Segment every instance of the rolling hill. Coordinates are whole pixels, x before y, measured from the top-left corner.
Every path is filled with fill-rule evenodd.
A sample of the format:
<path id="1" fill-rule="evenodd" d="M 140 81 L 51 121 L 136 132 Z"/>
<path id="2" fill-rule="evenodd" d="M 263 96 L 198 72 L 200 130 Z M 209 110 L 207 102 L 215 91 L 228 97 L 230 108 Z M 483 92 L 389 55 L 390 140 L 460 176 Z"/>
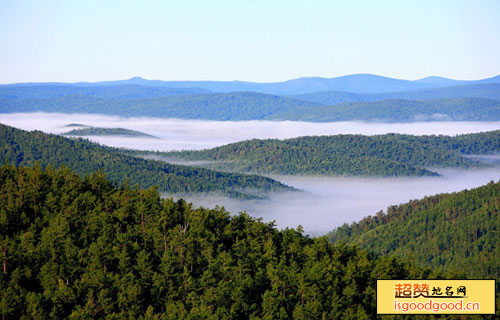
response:
<path id="1" fill-rule="evenodd" d="M 284 97 L 251 92 L 238 92 L 236 93 L 220 93 L 214 94 L 170 96 L 158 98 L 119 99 L 72 95 L 55 98 L 18 100 L 14 99 L 0 100 L 0 113 L 27 112 L 92 113 L 132 117 L 142 116 L 170 118 L 238 121 L 245 120 L 285 120 L 318 122 L 363 120 L 368 121 L 402 122 L 444 120 L 451 121 L 500 121 L 500 101 L 481 98 L 453 98 L 415 101 L 399 99 L 341 104 L 330 106 Z"/>
<path id="2" fill-rule="evenodd" d="M 274 113 L 266 118 L 270 120 L 286 120 L 320 122 L 339 121 L 351 121 L 355 120 L 362 121 L 401 122 L 426 121 L 500 121 L 500 101 L 480 98 L 450 98 L 446 99 L 423 100 L 419 101 L 397 99 L 377 101 L 351 103 L 347 103 L 331 106 L 322 106 L 313 108 L 305 107 L 297 107 L 288 111 Z"/>
<path id="3" fill-rule="evenodd" d="M 374 94 L 362 94 L 349 92 L 335 91 L 327 91 L 298 95 L 292 95 L 291 98 L 328 105 L 334 105 L 352 102 L 362 102 L 388 100 L 394 99 L 405 100 L 424 100 L 435 99 L 472 97 L 496 100 L 500 100 L 500 83 L 480 83 L 482 84 L 456 85 L 448 87 L 404 92 L 397 92 Z"/>
<path id="4" fill-rule="evenodd" d="M 156 185 L 161 192 L 173 193 L 217 192 L 241 198 L 259 198 L 272 191 L 290 191 L 294 189 L 269 178 L 253 175 L 244 175 L 218 172 L 205 169 L 176 165 L 124 155 L 120 150 L 102 146 L 80 139 L 71 139 L 38 131 L 29 132 L 17 129 L 0 124 L 0 161 L 11 163 L 15 165 L 32 166 L 38 161 L 42 167 L 53 166 L 57 167 L 65 166 L 82 175 L 100 170 L 108 176 L 110 180 L 118 184 L 128 181 L 133 185 L 137 184 L 145 189 Z"/>
<path id="5" fill-rule="evenodd" d="M 33 85 L 8 85 L 0 86 L 0 100 L 6 99 L 13 100 L 51 99 L 72 96 L 80 96 L 100 98 L 117 99 L 152 98 L 183 95 L 207 94 L 211 91 L 198 88 L 179 88 L 159 87 L 130 84 L 126 85 L 100 86 L 79 86 L 67 84 L 35 84 Z"/>
<path id="6" fill-rule="evenodd" d="M 237 92 L 235 93 L 219 93 L 215 94 L 172 96 L 157 98 L 118 99 L 71 95 L 57 98 L 43 99 L 13 100 L 0 100 L 0 112 L 29 112 L 38 111 L 76 113 L 94 113 L 127 116 L 145 116 L 175 118 L 219 120 L 248 120 L 263 119 L 277 112 L 284 112 L 301 107 L 307 108 L 321 105 L 284 97 L 252 92 Z"/>
<path id="7" fill-rule="evenodd" d="M 0 85 L 0 113 L 31 112 L 90 113 L 133 117 L 142 116 L 189 119 L 218 120 L 285 120 L 323 122 L 330 121 L 349 121 L 356 120 L 396 122 L 443 120 L 456 121 L 500 121 L 500 77 L 474 81 L 459 81 L 437 78 L 418 81 L 399 80 L 371 75 L 352 75 L 335 78 L 300 78 L 278 83 L 267 83 L 200 81 L 153 81 L 140 78 L 96 83 L 81 83 L 69 84 L 61 83 Z"/>
<path id="8" fill-rule="evenodd" d="M 166 161 L 191 161 L 195 164 L 214 169 L 238 172 L 247 172 L 271 174 L 310 175 L 380 176 L 404 176 L 437 175 L 437 173 L 426 168 L 449 167 L 468 167 L 481 166 L 482 164 L 470 158 L 463 157 L 464 154 L 490 154 L 500 152 L 500 131 L 463 135 L 454 137 L 442 136 L 417 136 L 394 134 L 374 136 L 352 135 L 318 136 L 309 136 L 283 140 L 272 139 L 264 140 L 249 140 L 201 151 L 161 152 L 160 153 L 136 151 L 135 154 L 152 155 L 162 158 Z"/>

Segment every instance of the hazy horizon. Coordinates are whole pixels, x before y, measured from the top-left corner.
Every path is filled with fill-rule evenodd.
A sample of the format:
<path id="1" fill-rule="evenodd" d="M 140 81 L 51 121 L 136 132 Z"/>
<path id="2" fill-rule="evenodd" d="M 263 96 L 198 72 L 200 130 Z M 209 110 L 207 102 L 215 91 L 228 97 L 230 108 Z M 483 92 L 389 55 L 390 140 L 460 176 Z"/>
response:
<path id="1" fill-rule="evenodd" d="M 240 141 L 254 139 L 286 139 L 312 135 L 359 134 L 368 135 L 374 135 L 390 133 L 396 133 L 418 135 L 426 135 L 439 134 L 451 136 L 461 134 L 500 130 L 500 121 L 442 121 L 393 123 L 353 121 L 325 122 L 279 121 L 258 120 L 238 121 L 224 121 L 136 117 L 127 118 L 123 117 L 93 114 L 72 114 L 60 113 L 32 112 L 30 113 L 0 113 L 0 123 L 26 130 L 39 130 L 49 133 L 61 134 L 71 130 L 67 125 L 73 123 L 106 128 L 122 128 L 134 130 L 152 135 L 158 138 L 110 136 L 86 136 L 82 138 L 110 146 L 142 150 L 168 151 L 202 149 L 211 148 Z"/>
<path id="2" fill-rule="evenodd" d="M 247 121 L 224 121 L 134 117 L 128 118 L 117 116 L 90 114 L 72 114 L 35 112 L 33 113 L 18 113 L 0 114 L 0 123 L 26 130 L 39 130 L 49 133 L 61 134 L 71 130 L 67 125 L 73 123 L 98 127 L 131 129 L 152 135 L 158 138 L 110 136 L 86 136 L 82 138 L 110 146 L 144 150 L 167 151 L 182 150 L 205 149 L 250 139 L 285 139 L 311 135 L 360 134 L 367 135 L 373 135 L 391 133 L 396 133 L 418 135 L 429 135 L 433 134 L 452 135 L 500 130 L 500 121 L 485 122 L 463 121 L 443 121 L 396 123 L 368 122 L 354 121 L 328 122 L 276 121 L 251 120 Z"/>
<path id="3" fill-rule="evenodd" d="M 358 73 L 350 73 L 334 75 L 330 76 L 326 75 L 316 75 L 298 76 L 290 78 L 277 79 L 273 81 L 258 80 L 249 80 L 242 78 L 238 78 L 222 80 L 216 80 L 211 78 L 199 79 L 186 78 L 182 79 L 172 79 L 148 78 L 139 74 L 123 78 L 115 78 L 111 79 L 107 78 L 103 78 L 90 81 L 81 80 L 71 81 L 60 81 L 56 79 L 49 81 L 32 81 L 6 82 L 1 82 L 0 85 L 32 84 L 55 84 L 59 83 L 66 84 L 70 84 L 89 83 L 89 84 L 105 82 L 120 81 L 135 79 L 140 79 L 148 81 L 182 82 L 196 82 L 200 81 L 227 82 L 247 82 L 263 84 L 284 82 L 292 80 L 318 78 L 327 79 L 331 79 L 351 76 L 362 75 L 378 76 L 380 77 L 399 80 L 414 81 L 418 81 L 430 78 L 440 78 L 461 81 L 473 81 L 484 80 L 500 76 L 500 73 L 492 73 L 485 76 L 473 78 L 454 78 L 432 73 L 431 74 L 415 78 L 407 78 L 381 74 L 360 72 Z"/>

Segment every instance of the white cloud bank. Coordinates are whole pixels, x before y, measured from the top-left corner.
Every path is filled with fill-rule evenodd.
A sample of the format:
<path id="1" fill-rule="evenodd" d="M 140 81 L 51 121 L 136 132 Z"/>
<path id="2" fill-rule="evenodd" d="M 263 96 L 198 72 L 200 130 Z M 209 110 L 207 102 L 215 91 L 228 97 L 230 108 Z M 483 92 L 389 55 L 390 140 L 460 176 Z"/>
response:
<path id="1" fill-rule="evenodd" d="M 41 130 L 47 132 L 59 134 L 70 130 L 65 125 L 75 123 L 100 127 L 120 127 L 144 132 L 161 138 L 155 139 L 134 137 L 98 136 L 89 139 L 111 146 L 166 151 L 188 149 L 202 149 L 254 138 L 260 139 L 275 138 L 282 139 L 308 135 L 362 134 L 367 135 L 390 133 L 403 133 L 416 135 L 433 134 L 453 135 L 467 133 L 496 130 L 500 129 L 500 122 L 424 122 L 402 123 L 348 122 L 338 122 L 320 123 L 285 121 L 215 121 L 149 118 L 142 117 L 134 118 L 128 118 L 88 114 L 77 114 L 41 113 L 22 113 L 0 114 L 0 122 L 8 125 L 27 130 Z"/>

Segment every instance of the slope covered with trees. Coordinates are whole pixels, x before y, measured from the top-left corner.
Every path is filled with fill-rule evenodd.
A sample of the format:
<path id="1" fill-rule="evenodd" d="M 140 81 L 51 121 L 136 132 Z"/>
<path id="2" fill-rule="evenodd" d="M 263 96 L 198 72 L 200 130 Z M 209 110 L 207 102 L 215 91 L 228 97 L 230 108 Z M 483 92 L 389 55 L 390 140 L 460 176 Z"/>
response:
<path id="1" fill-rule="evenodd" d="M 472 98 L 465 97 L 461 98 L 453 98 L 426 100 L 413 100 L 395 99 L 376 101 L 350 103 L 346 103 L 330 106 L 323 106 L 312 108 L 299 107 L 282 112 L 277 112 L 269 116 L 268 119 L 275 120 L 290 120 L 319 122 L 360 120 L 365 121 L 401 122 L 424 121 L 496 121 L 500 120 L 500 101 L 481 98 Z"/>
<path id="2" fill-rule="evenodd" d="M 18 100 L 49 99 L 72 96 L 104 98 L 111 99 L 155 98 L 162 97 L 182 95 L 207 94 L 209 90 L 197 88 L 176 88 L 148 86 L 134 84 L 108 85 L 107 86 L 99 85 L 70 84 L 58 83 L 53 84 L 49 83 L 42 84 L 22 85 L 0 85 L 0 99 Z"/>
<path id="3" fill-rule="evenodd" d="M 386 213 L 380 212 L 375 215 L 365 218 L 359 222 L 337 228 L 328 236 L 335 242 L 347 242 L 380 254 L 388 254 L 403 257 L 409 257 L 420 265 L 448 270 L 459 270 L 464 272 L 472 278 L 489 278 L 500 279 L 500 182 L 492 182 L 487 185 L 473 189 L 450 194 L 442 194 L 408 202 L 404 204 L 389 207 Z"/>
<path id="4" fill-rule="evenodd" d="M 373 319 L 376 312 L 376 279 L 438 278 L 443 276 L 393 257 L 378 257 L 359 249 L 330 243 L 326 238 L 310 238 L 302 235 L 300 229 L 279 231 L 271 224 L 266 224 L 242 214 L 232 217 L 222 209 L 193 208 L 182 200 L 162 199 L 155 189 L 132 189 L 127 186 L 115 187 L 100 173 L 83 178 L 67 169 L 2 166 L 0 170 L 0 313 L 3 318 L 79 319 L 83 318 L 142 319 Z"/>
<path id="5" fill-rule="evenodd" d="M 140 131 L 133 130 L 122 128 L 109 128 L 91 127 L 87 127 L 83 126 L 83 128 L 79 128 L 73 129 L 67 132 L 63 133 L 63 135 L 70 136 L 90 136 L 101 135 L 105 136 L 114 135 L 122 136 L 141 137 L 145 137 L 156 138 L 153 136 Z"/>
<path id="6" fill-rule="evenodd" d="M 311 136 L 282 140 L 273 139 L 244 141 L 206 150 L 159 153 L 154 153 L 168 161 L 206 161 L 202 165 L 207 167 L 240 172 L 249 172 L 283 174 L 384 176 L 437 175 L 428 167 L 468 167 L 481 166 L 482 164 L 473 159 L 464 157 L 463 154 L 490 154 L 500 152 L 500 131 L 463 135 L 454 137 L 444 136 L 417 136 L 394 134 L 371 136 L 355 135 Z"/>
<path id="7" fill-rule="evenodd" d="M 0 99 L 0 113 L 25 112 L 38 112 L 87 113 L 116 115 L 129 117 L 136 116 L 215 120 L 223 121 L 228 120 L 236 121 L 245 120 L 285 120 L 318 122 L 363 120 L 397 122 L 447 120 L 454 121 L 500 121 L 500 101 L 481 98 L 455 98 L 428 100 L 409 100 L 397 99 L 351 103 L 346 103 L 330 106 L 290 98 L 250 92 L 241 92 L 237 93 L 220 93 L 216 94 L 171 96 L 158 98 L 104 98 L 89 96 L 68 96 L 46 99 L 34 99 L 24 100 Z"/>
<path id="8" fill-rule="evenodd" d="M 264 193 L 272 191 L 288 191 L 293 189 L 269 178 L 253 175 L 247 175 L 217 172 L 201 168 L 195 168 L 184 166 L 168 164 L 164 162 L 144 159 L 122 154 L 121 150 L 102 146 L 80 139 L 71 139 L 38 131 L 28 132 L 0 124 L 0 159 L 1 163 L 8 162 L 16 165 L 33 166 L 38 160 L 43 168 L 50 164 L 57 167 L 64 165 L 71 168 L 81 175 L 101 170 L 114 182 L 120 184 L 127 180 L 133 185 L 137 184 L 141 187 L 157 186 L 160 191 L 171 193 L 220 192 L 236 197 L 245 198 L 261 197 Z"/>
<path id="9" fill-rule="evenodd" d="M 237 92 L 235 93 L 225 93 L 169 96 L 156 98 L 108 98 L 78 95 L 70 95 L 61 97 L 42 99 L 0 99 L 0 112 L 30 112 L 37 111 L 75 113 L 93 113 L 126 116 L 145 116 L 175 118 L 219 120 L 257 120 L 264 119 L 278 112 L 287 112 L 299 107 L 308 107 L 321 106 L 318 104 L 284 97 L 252 92 Z"/>

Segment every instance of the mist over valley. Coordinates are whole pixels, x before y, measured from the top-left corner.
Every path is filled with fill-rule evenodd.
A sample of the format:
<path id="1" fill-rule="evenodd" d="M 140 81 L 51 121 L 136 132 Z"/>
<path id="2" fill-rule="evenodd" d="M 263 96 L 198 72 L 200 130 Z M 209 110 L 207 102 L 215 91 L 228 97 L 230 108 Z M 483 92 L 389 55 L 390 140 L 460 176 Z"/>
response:
<path id="1" fill-rule="evenodd" d="M 253 200 L 241 201 L 221 196 L 183 196 L 197 206 L 211 207 L 218 205 L 233 213 L 245 211 L 252 216 L 261 218 L 265 221 L 276 221 L 276 225 L 280 228 L 295 228 L 300 224 L 306 233 L 316 236 L 325 234 L 344 224 L 358 221 L 369 215 L 374 215 L 381 210 L 386 211 L 387 207 L 441 193 L 455 192 L 480 186 L 492 181 L 496 182 L 500 181 L 500 167 L 484 169 L 468 170 L 460 170 L 450 169 L 437 171 L 442 175 L 438 177 L 363 178 L 272 176 L 279 181 L 304 191 L 300 192 L 272 194 L 270 198 L 265 200 Z"/>
<path id="2" fill-rule="evenodd" d="M 123 128 L 143 132 L 154 136 L 159 139 L 142 138 L 130 136 L 124 137 L 102 136 L 84 136 L 88 140 L 115 147 L 122 147 L 131 149 L 167 151 L 178 150 L 196 150 L 209 148 L 250 139 L 284 139 L 312 135 L 358 134 L 367 135 L 376 135 L 390 133 L 396 133 L 416 135 L 452 135 L 490 131 L 500 129 L 500 121 L 444 121 L 426 122 L 388 123 L 352 121 L 319 123 L 315 122 L 287 121 L 261 121 L 257 120 L 243 121 L 220 121 L 173 119 L 138 117 L 129 118 L 114 116 L 89 114 L 37 113 L 10 113 L 0 114 L 0 123 L 26 130 L 39 130 L 49 133 L 62 134 L 68 131 L 67 124 L 77 124 L 107 128 Z"/>
<path id="3" fill-rule="evenodd" d="M 384 209 L 388 206 L 439 193 L 459 191 L 463 189 L 476 187 L 491 181 L 498 181 L 500 177 L 500 169 L 486 168 L 473 170 L 451 169 L 436 169 L 442 176 L 436 177 L 369 178 L 282 176 L 271 175 L 274 179 L 303 191 L 270 193 L 267 200 L 241 200 L 210 194 L 197 194 L 182 195 L 196 206 L 223 206 L 233 214 L 244 211 L 255 217 L 261 217 L 266 221 L 276 220 L 277 227 L 295 227 L 302 225 L 306 233 L 313 235 L 324 234 L 345 223 L 356 221 Z M 87 114 L 17 113 L 18 114 L 0 114 L 0 122 L 9 125 L 28 130 L 40 130 L 50 133 L 62 134 L 68 130 L 68 124 L 76 124 L 107 128 L 124 128 L 154 135 L 157 139 L 128 136 L 86 136 L 86 138 L 104 145 L 134 149 L 167 151 L 174 150 L 211 148 L 238 141 L 257 138 L 261 139 L 274 138 L 282 139 L 310 135 L 333 135 L 343 133 L 374 135 L 389 133 L 403 133 L 415 135 L 452 135 L 490 131 L 500 129 L 500 122 L 426 122 L 404 123 L 348 122 L 316 123 L 283 121 L 213 121 L 147 118 L 128 118 Z M 496 165 L 497 155 L 469 156 Z M 182 163 L 196 166 L 197 163 Z M 168 195 L 177 198 L 180 195 Z"/>

